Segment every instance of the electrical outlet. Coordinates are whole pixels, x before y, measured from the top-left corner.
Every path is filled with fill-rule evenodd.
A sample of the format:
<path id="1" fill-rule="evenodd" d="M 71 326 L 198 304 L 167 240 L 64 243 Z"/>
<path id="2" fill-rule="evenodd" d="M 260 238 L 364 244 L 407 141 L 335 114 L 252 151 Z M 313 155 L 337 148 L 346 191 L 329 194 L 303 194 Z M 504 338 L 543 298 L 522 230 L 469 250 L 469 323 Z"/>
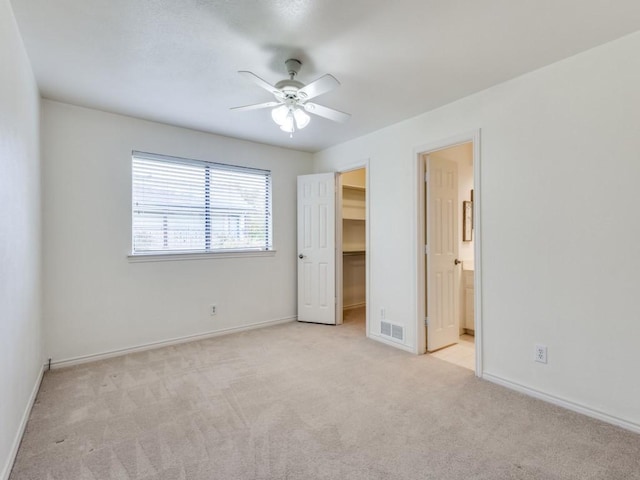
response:
<path id="1" fill-rule="evenodd" d="M 384 307 L 381 307 L 380 310 L 380 318 L 383 320 L 387 319 L 386 318 L 386 311 Z"/>
<path id="2" fill-rule="evenodd" d="M 216 304 L 212 304 L 211 306 L 210 304 L 210 315 L 213 316 L 217 315 L 217 306 Z"/>
<path id="3" fill-rule="evenodd" d="M 546 364 L 547 362 L 547 347 L 544 345 L 537 344 L 535 345 L 534 356 L 534 360 L 537 362 Z"/>

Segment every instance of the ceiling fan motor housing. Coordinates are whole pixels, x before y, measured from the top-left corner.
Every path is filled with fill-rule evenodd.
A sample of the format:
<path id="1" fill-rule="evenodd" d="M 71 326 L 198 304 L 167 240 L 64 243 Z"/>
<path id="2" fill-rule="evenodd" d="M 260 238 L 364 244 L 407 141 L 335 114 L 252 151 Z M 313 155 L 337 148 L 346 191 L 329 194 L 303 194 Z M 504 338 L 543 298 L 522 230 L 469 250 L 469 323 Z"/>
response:
<path id="1" fill-rule="evenodd" d="M 285 98 L 291 102 L 296 102 L 303 99 L 298 96 L 298 91 L 306 85 L 294 79 L 303 64 L 298 59 L 289 59 L 285 61 L 285 65 L 290 76 L 290 79 L 285 79 L 280 81 L 275 84 L 276 88 L 283 93 Z"/>
<path id="2" fill-rule="evenodd" d="M 279 90 L 283 92 L 285 96 L 294 95 L 298 92 L 298 90 L 305 86 L 303 83 L 296 80 L 291 79 L 291 80 L 285 79 L 287 80 L 282 80 L 276 83 L 275 87 Z"/>
<path id="3" fill-rule="evenodd" d="M 296 59 L 289 59 L 285 61 L 285 65 L 287 69 L 288 74 L 290 75 L 292 80 L 296 75 L 297 75 L 302 65 L 302 62 Z"/>

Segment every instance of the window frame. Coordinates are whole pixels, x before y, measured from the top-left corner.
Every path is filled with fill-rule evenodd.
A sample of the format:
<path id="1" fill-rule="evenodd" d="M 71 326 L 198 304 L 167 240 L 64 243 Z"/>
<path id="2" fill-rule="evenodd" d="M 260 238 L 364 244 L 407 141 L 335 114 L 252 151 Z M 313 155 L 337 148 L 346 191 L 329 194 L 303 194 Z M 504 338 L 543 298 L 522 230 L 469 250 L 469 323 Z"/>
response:
<path id="1" fill-rule="evenodd" d="M 131 216 L 130 229 L 130 250 L 127 256 L 130 261 L 136 262 L 159 261 L 188 260 L 237 257 L 251 257 L 274 256 L 276 252 L 273 243 L 273 218 L 272 211 L 273 193 L 272 174 L 270 170 L 181 157 L 132 150 L 131 155 L 131 168 L 130 209 Z M 162 162 L 166 164 L 177 164 L 204 167 L 205 182 L 203 192 L 204 196 L 205 224 L 205 250 L 194 249 L 176 250 L 152 250 L 135 252 L 134 247 L 134 222 L 135 216 L 133 172 L 135 158 L 143 160 Z M 268 184 L 266 188 L 266 206 L 265 217 L 269 222 L 266 232 L 266 248 L 250 248 L 211 249 L 212 226 L 211 199 L 210 191 L 211 187 L 210 180 L 211 170 L 247 173 L 263 174 Z"/>

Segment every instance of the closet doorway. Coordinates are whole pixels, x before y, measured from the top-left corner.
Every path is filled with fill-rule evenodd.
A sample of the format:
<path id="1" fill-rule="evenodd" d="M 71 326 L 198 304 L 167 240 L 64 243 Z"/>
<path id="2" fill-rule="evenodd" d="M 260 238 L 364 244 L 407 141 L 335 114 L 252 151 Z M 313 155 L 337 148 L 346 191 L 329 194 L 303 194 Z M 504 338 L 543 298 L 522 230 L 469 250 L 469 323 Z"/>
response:
<path id="1" fill-rule="evenodd" d="M 367 260 L 368 231 L 367 226 L 367 167 L 362 167 L 338 173 L 338 200 L 336 234 L 336 284 L 337 288 L 336 317 L 338 324 L 342 324 L 346 327 L 357 329 L 366 335 L 367 330 L 367 287 L 368 283 Z"/>

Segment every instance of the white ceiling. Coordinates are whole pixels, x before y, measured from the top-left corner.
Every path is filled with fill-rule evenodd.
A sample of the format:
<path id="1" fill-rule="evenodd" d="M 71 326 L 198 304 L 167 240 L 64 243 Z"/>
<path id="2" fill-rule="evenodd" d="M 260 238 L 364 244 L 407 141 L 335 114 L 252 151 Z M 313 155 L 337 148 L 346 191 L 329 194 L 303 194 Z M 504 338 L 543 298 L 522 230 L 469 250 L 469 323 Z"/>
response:
<path id="1" fill-rule="evenodd" d="M 519 75 L 640 29 L 640 0 L 112 0 L 11 0 L 42 94 L 47 98 L 215 133 L 307 151 L 317 151 L 411 117 Z M 269 110 L 230 112 L 230 107 L 273 100 L 269 93 L 240 77 L 237 70 L 250 70 L 273 84 L 286 77 L 284 61 L 292 56 L 304 62 L 298 79 L 307 83 L 328 72 L 343 83 L 340 88 L 316 98 L 315 102 L 353 114 L 351 120 L 343 126 L 315 116 L 309 126 L 291 139 L 270 120 Z"/>

